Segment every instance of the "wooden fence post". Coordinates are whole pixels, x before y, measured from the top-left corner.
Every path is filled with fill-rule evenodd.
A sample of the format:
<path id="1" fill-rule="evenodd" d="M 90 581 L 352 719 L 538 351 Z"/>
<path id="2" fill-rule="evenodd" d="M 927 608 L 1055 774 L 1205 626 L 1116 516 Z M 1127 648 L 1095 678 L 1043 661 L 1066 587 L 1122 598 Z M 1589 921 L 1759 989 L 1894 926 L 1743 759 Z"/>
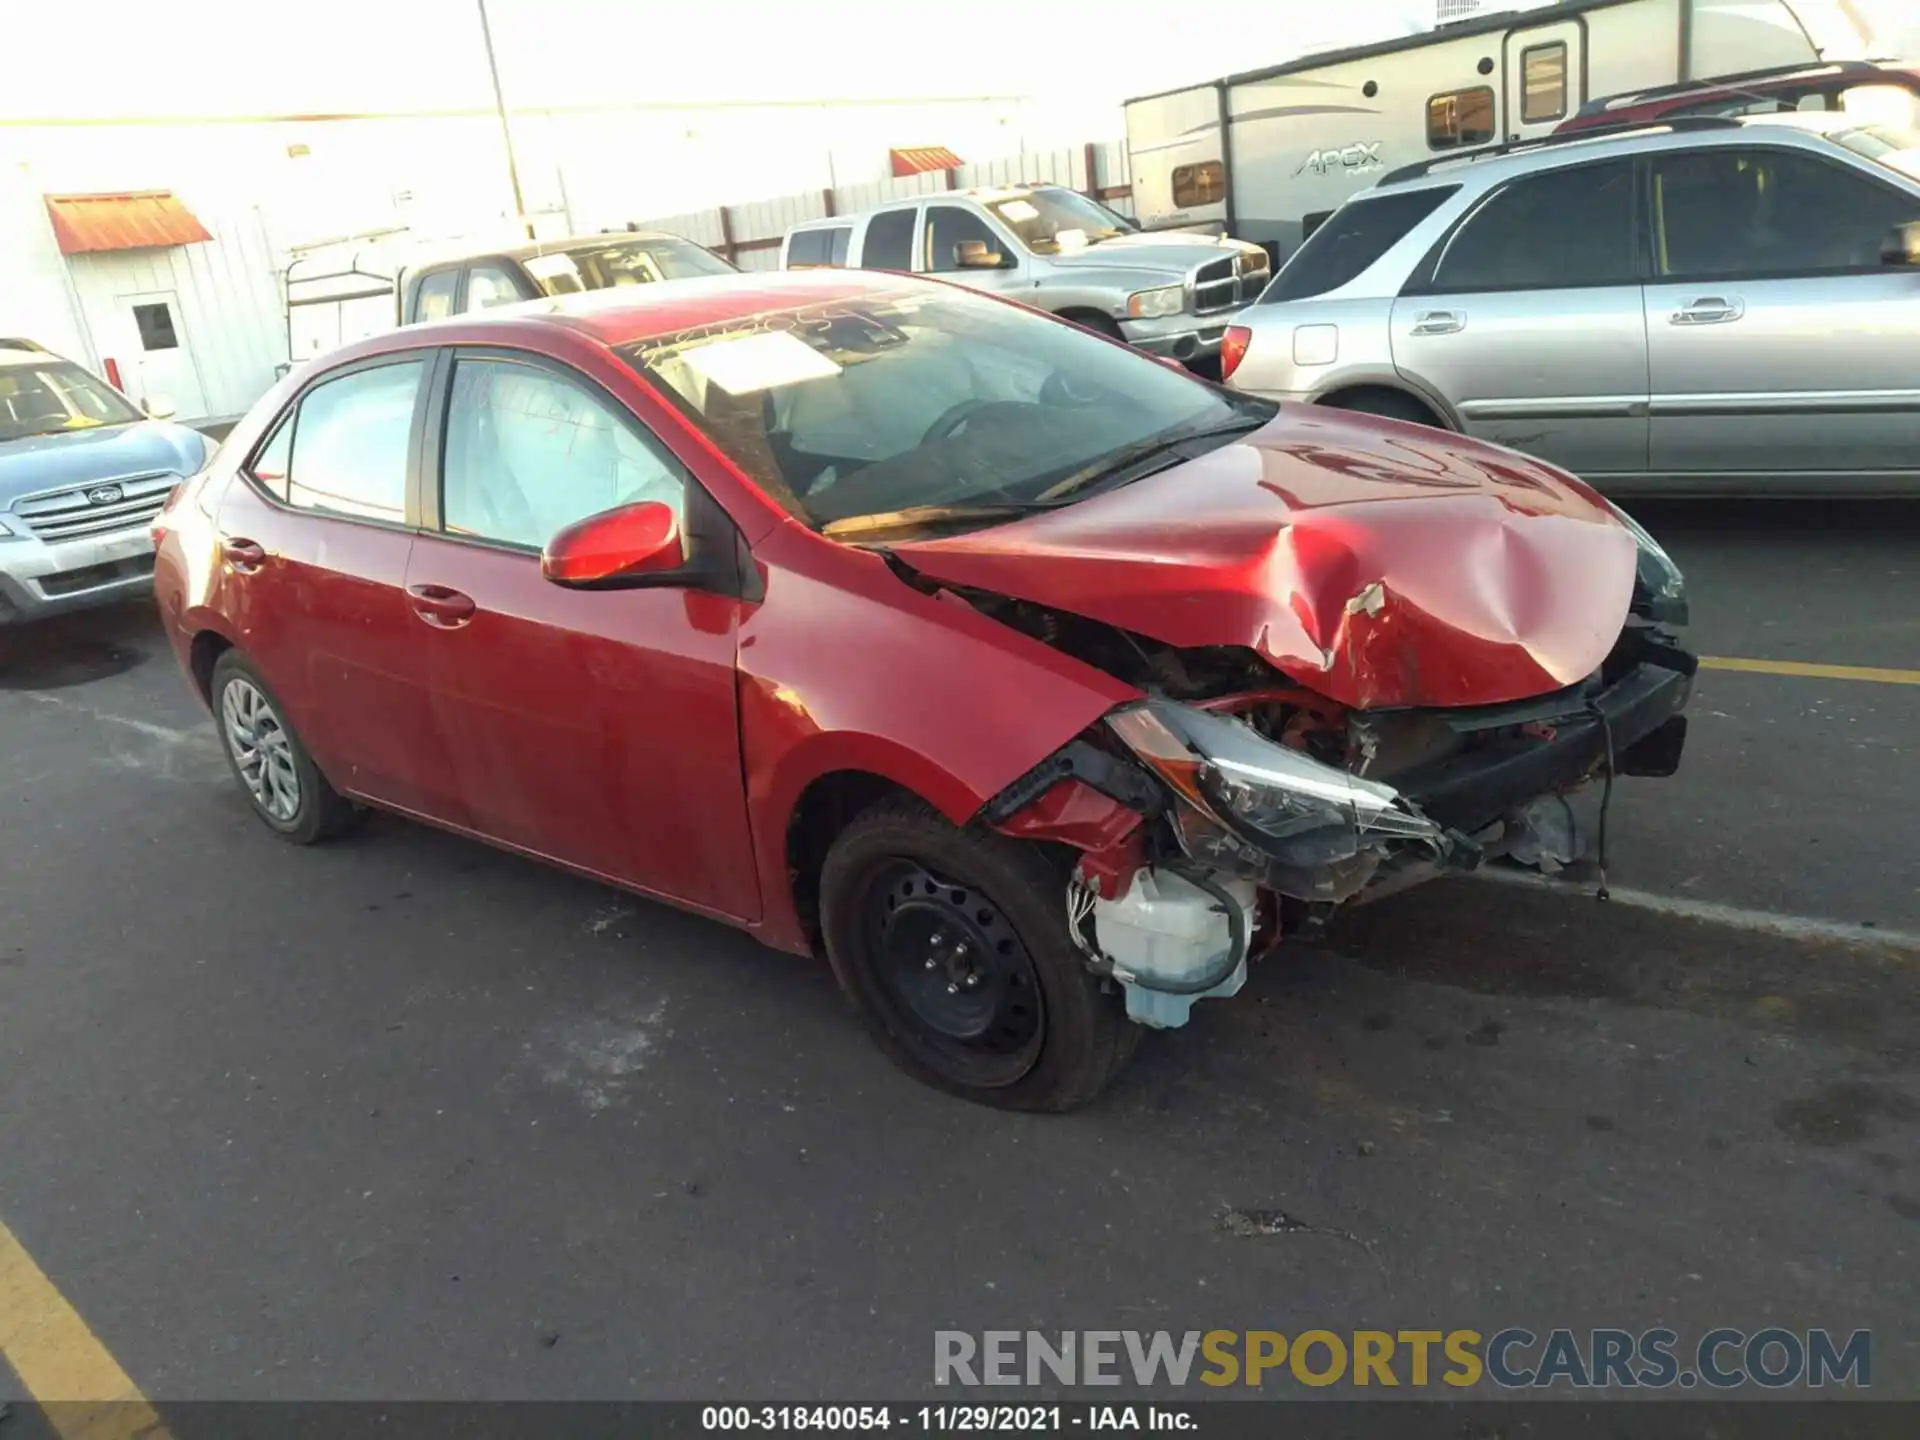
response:
<path id="1" fill-rule="evenodd" d="M 1098 198 L 1101 187 L 1098 174 L 1097 159 L 1097 145 L 1093 142 L 1087 142 L 1084 146 L 1084 164 L 1086 175 L 1086 187 L 1083 193 L 1090 198 Z"/>
<path id="2" fill-rule="evenodd" d="M 730 207 L 723 205 L 718 210 L 722 240 L 721 249 L 724 258 L 731 264 L 737 264 L 736 249 L 731 220 Z"/>

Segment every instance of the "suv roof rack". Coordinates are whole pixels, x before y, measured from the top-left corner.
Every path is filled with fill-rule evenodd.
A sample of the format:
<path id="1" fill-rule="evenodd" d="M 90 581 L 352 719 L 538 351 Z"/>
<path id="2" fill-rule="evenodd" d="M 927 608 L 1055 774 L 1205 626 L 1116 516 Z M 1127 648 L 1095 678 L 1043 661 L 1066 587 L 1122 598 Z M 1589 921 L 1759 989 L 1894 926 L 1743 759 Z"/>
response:
<path id="1" fill-rule="evenodd" d="M 1615 92 L 1590 99 L 1576 112 L 1576 116 L 1603 114 L 1635 102 L 1652 100 L 1696 92 L 1708 93 L 1739 88 L 1744 82 L 1802 76 L 1810 80 L 1830 76 L 1864 76 L 1884 73 L 1883 67 L 1871 60 L 1837 60 L 1825 62 L 1801 61 L 1722 75 L 1698 78 L 1640 89 Z"/>
<path id="2" fill-rule="evenodd" d="M 1587 140 L 1615 137 L 1641 132 L 1739 129 L 1742 123 L 1736 118 L 1723 116 L 1675 116 L 1544 135 L 1471 150 L 1449 152 L 1390 171 L 1375 184 L 1382 186 L 1424 176 L 1440 166 L 1456 162 L 1470 162 Z"/>

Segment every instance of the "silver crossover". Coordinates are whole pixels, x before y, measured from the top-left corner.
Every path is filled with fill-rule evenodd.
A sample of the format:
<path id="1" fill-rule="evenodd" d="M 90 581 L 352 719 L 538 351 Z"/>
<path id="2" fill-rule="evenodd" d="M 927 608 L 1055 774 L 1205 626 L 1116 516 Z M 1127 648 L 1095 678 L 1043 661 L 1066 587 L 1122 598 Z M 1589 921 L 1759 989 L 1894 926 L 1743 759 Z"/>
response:
<path id="1" fill-rule="evenodd" d="M 1320 403 L 1452 428 L 1551 460 L 1611 492 L 1890 493 L 1920 489 L 1920 134 L 1838 112 L 1695 119 L 1618 133 L 1570 135 L 1406 167 L 1345 204 L 1296 252 L 1229 334 L 1223 363 L 1231 386 L 1281 399 Z"/>

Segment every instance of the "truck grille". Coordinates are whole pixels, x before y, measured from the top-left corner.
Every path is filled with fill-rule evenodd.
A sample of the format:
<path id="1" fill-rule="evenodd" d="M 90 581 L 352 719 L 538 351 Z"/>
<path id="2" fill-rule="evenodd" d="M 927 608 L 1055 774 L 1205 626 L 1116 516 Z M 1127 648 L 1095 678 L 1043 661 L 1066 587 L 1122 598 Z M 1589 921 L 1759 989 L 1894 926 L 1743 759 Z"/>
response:
<path id="1" fill-rule="evenodd" d="M 110 534 L 120 531 L 147 527 L 165 503 L 166 497 L 180 477 L 170 474 L 153 474 L 92 483 L 16 501 L 12 512 L 25 522 L 34 535 L 44 541 L 53 542 Z"/>
<path id="2" fill-rule="evenodd" d="M 1233 308 L 1254 302 L 1269 279 L 1267 255 L 1263 252 L 1249 252 L 1207 263 L 1196 271 L 1191 282 L 1196 314 Z"/>

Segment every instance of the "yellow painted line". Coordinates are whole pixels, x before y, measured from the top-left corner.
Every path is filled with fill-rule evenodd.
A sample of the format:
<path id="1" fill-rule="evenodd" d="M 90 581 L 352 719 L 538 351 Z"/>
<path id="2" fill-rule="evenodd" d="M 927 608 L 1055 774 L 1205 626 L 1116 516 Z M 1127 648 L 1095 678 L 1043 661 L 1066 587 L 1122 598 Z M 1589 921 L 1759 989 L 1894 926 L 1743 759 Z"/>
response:
<path id="1" fill-rule="evenodd" d="M 4 1223 L 0 1221 L 0 1353 L 63 1440 L 170 1440 L 169 1434 L 147 1400 Z"/>
<path id="2" fill-rule="evenodd" d="M 1724 657 L 1702 656 L 1699 662 L 1702 668 L 1717 670 L 1810 678 L 1847 680 L 1900 685 L 1920 685 L 1920 670 L 1856 666 Z"/>

